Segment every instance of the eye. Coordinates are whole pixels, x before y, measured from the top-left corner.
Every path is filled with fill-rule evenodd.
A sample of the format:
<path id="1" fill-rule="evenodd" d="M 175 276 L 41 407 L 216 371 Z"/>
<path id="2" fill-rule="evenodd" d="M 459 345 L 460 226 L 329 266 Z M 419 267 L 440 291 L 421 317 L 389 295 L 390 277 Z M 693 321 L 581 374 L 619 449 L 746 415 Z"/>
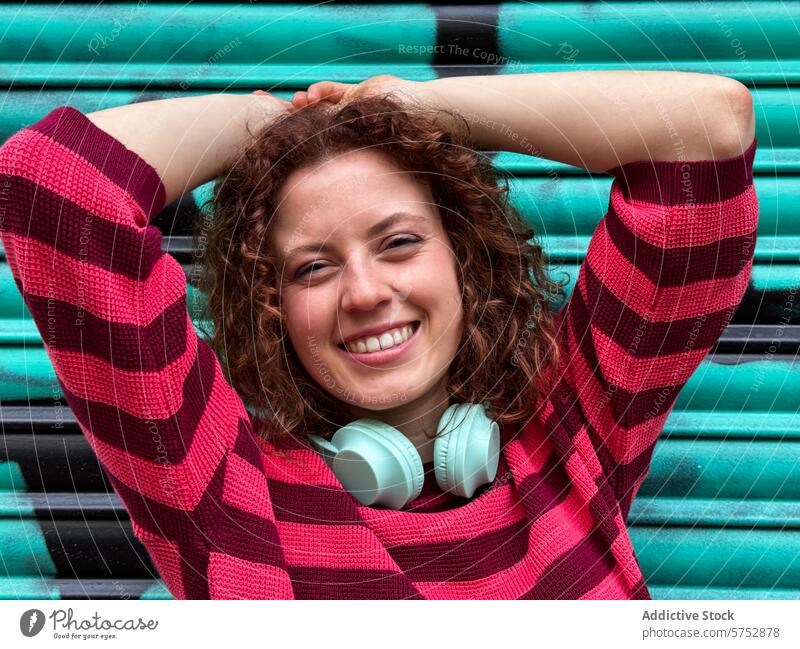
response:
<path id="1" fill-rule="evenodd" d="M 407 236 L 403 235 L 405 236 L 400 236 L 390 241 L 386 248 L 392 248 L 399 247 L 419 242 L 420 240 L 419 238 L 411 236 Z"/>
<path id="2" fill-rule="evenodd" d="M 385 249 L 396 248 L 409 245 L 413 243 L 419 243 L 419 237 L 403 236 L 391 240 Z M 316 261 L 302 268 L 295 273 L 294 278 L 299 279 L 307 275 L 317 267 L 322 268 L 326 268 L 325 264 L 320 266 L 320 262 Z"/>
<path id="3" fill-rule="evenodd" d="M 309 274 L 309 272 L 315 270 L 315 267 L 324 268 L 326 267 L 320 264 L 320 262 L 314 262 L 303 267 L 296 272 L 294 276 L 295 279 L 298 279 Z"/>

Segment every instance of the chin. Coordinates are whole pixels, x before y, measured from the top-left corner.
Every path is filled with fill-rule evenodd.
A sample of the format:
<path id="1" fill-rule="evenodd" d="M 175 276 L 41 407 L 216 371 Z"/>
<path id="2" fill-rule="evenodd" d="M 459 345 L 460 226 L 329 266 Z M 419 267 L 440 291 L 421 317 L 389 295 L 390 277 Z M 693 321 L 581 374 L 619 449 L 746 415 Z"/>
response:
<path id="1" fill-rule="evenodd" d="M 364 409 L 378 412 L 394 408 L 414 400 L 417 396 L 408 393 L 407 391 L 389 389 L 376 391 L 372 385 L 369 392 L 361 390 L 356 387 L 348 389 L 344 388 L 338 393 L 333 393 L 337 398 L 351 405 Z"/>

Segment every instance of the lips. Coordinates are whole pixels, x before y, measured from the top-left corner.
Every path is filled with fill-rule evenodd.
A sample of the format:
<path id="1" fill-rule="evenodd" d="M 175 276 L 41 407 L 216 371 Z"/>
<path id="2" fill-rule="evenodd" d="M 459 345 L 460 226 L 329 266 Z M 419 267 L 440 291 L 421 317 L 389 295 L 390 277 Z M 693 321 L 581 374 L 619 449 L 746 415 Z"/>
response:
<path id="1" fill-rule="evenodd" d="M 364 329 L 370 333 L 362 333 L 355 336 L 351 336 L 341 342 L 337 343 L 336 346 L 345 351 L 349 351 L 346 346 L 350 343 L 367 338 L 380 338 L 384 333 L 410 325 L 412 330 L 412 337 L 419 326 L 420 322 L 419 320 L 408 320 L 408 321 L 396 324 L 389 327 L 384 327 L 379 330 L 373 329 L 372 330 Z"/>
<path id="2" fill-rule="evenodd" d="M 374 366 L 385 364 L 401 357 L 414 344 L 417 339 L 421 324 L 418 320 L 411 325 L 412 332 L 410 336 L 399 344 L 393 344 L 392 346 L 372 352 L 365 352 L 352 351 L 340 344 L 339 348 L 348 358 L 363 365 Z"/>

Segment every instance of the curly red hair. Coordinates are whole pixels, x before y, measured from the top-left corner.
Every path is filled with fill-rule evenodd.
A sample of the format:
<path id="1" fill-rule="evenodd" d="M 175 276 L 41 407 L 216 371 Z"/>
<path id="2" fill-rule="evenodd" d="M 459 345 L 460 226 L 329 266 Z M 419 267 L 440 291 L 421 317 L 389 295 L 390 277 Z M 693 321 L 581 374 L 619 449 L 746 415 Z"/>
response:
<path id="1" fill-rule="evenodd" d="M 280 301 L 278 257 L 264 246 L 276 211 L 278 191 L 291 172 L 353 150 L 374 147 L 430 187 L 459 264 L 464 316 L 463 337 L 450 367 L 448 389 L 452 402 L 484 403 L 490 417 L 501 423 L 523 422 L 533 415 L 543 396 L 552 388 L 559 359 L 551 300 L 564 295 L 562 286 L 548 278 L 542 248 L 534 240 L 534 234 L 508 199 L 508 181 L 487 157 L 470 148 L 467 122 L 452 112 L 446 126 L 442 126 L 442 113 L 411 104 L 388 93 L 333 106 L 322 102 L 280 117 L 255 135 L 252 143 L 216 184 L 211 201 L 211 224 L 200 222 L 194 236 L 205 238 L 201 260 L 206 271 L 200 282 L 213 331 L 207 335 L 229 381 L 249 407 L 254 426 L 273 443 L 290 435 L 314 433 L 326 437 L 347 422 L 342 404 L 311 377 L 299 362 L 285 328 Z"/>

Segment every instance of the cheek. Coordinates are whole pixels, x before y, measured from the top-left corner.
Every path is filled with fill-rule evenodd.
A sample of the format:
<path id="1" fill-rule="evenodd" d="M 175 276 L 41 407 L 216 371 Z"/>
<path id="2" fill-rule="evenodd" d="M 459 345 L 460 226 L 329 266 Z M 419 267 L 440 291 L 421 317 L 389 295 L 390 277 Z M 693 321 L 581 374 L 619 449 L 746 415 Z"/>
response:
<path id="1" fill-rule="evenodd" d="M 302 357 L 310 345 L 329 341 L 335 316 L 326 304 L 323 296 L 312 290 L 306 290 L 294 295 L 284 297 L 283 308 L 287 330 L 293 345 L 298 354 Z"/>
<path id="2" fill-rule="evenodd" d="M 458 270 L 458 262 L 454 259 L 453 254 L 448 248 L 442 246 L 437 252 L 437 256 L 436 265 L 437 267 L 435 276 L 442 296 L 446 296 L 447 300 L 447 304 L 453 308 L 461 303 L 461 291 L 459 283 Z"/>
<path id="3" fill-rule="evenodd" d="M 413 285 L 415 290 L 412 295 L 430 314 L 440 328 L 447 328 L 448 335 L 459 336 L 461 323 L 463 318 L 461 290 L 453 258 L 446 248 L 442 248 L 428 263 L 418 269 Z"/>
<path id="4" fill-rule="evenodd" d="M 445 321 L 443 326 L 447 327 L 447 336 L 451 347 L 457 346 L 460 340 L 463 326 L 463 313 L 462 292 L 456 267 L 452 255 L 448 254 L 442 261 L 443 270 L 441 274 L 441 282 L 442 288 L 440 297 L 443 315 Z"/>
<path id="5" fill-rule="evenodd" d="M 456 284 L 453 295 L 448 303 L 447 324 L 449 341 L 452 348 L 457 347 L 462 337 L 464 317 L 463 308 L 459 287 Z"/>

